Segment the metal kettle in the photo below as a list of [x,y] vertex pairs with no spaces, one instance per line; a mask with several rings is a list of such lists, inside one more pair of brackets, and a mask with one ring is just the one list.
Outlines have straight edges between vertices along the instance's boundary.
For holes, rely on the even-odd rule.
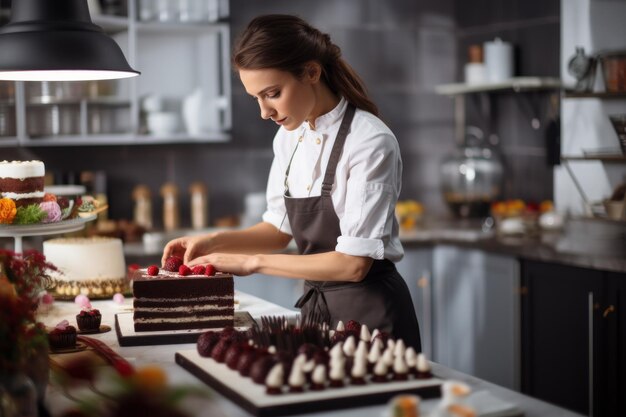
[[458,147],[444,159],[440,167],[441,183],[441,189],[444,199],[452,212],[455,216],[464,218],[475,217],[484,217],[488,215],[491,203],[497,200],[501,194],[504,172],[503,164],[497,152],[485,143],[483,131],[478,128],[474,127],[467,127],[464,144]]

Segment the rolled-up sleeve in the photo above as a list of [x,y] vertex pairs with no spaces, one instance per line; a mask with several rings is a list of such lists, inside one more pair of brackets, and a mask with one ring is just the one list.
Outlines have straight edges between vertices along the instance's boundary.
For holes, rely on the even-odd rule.
[[341,236],[338,237],[336,251],[355,256],[364,256],[376,259],[385,259],[385,247],[391,238],[393,231],[395,205],[400,190],[402,165],[396,140],[392,135],[381,134],[363,141],[357,148],[352,150],[350,158],[350,169],[346,191],[345,210],[340,220]]

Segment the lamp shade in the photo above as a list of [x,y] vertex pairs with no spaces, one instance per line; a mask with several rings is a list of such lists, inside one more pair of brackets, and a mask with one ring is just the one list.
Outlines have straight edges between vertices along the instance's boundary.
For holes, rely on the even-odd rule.
[[0,27],[0,80],[49,81],[78,81],[129,78],[140,74],[130,67],[117,43],[103,32],[100,27],[92,23],[86,0],[13,0],[11,18],[8,24]]

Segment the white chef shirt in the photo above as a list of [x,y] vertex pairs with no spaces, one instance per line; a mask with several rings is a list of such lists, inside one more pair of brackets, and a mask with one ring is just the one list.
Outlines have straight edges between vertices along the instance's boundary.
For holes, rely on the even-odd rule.
[[[398,236],[399,228],[394,211],[401,187],[402,164],[398,143],[393,133],[381,120],[369,112],[357,109],[338,164],[331,193],[334,209],[339,219],[341,234],[337,240],[336,251],[351,255],[398,261],[403,258],[403,249]],[[317,118],[315,122],[315,129],[311,129],[307,121],[291,132],[280,126],[273,142],[274,155],[267,186],[267,210],[263,215],[263,221],[270,223],[284,233],[292,235],[284,201],[285,175],[290,159],[294,155],[287,181],[291,197],[298,198],[320,196],[323,179],[337,133],[348,104],[344,97],[332,111]]]

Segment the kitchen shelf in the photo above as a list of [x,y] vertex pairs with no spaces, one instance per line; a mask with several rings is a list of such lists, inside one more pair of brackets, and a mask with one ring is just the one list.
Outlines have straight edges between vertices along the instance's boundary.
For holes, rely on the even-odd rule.
[[561,156],[561,159],[567,161],[599,161],[609,163],[626,163],[626,155],[621,155],[617,154],[615,155],[599,155],[595,156],[575,155],[565,155]]
[[439,85],[435,87],[435,92],[441,95],[454,96],[477,93],[485,93],[511,91],[516,92],[530,91],[553,90],[562,88],[562,84],[561,79],[549,77],[514,77],[507,81],[492,83],[477,84],[457,83]]
[[614,92],[577,92],[569,91],[564,94],[564,98],[575,98],[582,99],[586,98],[609,99],[626,99],[626,92],[612,93]]
[[123,134],[91,134],[87,136],[73,135],[42,137],[31,139],[21,142],[21,146],[26,147],[43,147],[66,146],[109,146],[132,145],[186,144],[217,143],[224,143],[230,141],[231,135],[225,132],[215,132],[200,136],[191,136],[185,133],[177,133],[165,136]]
[[[215,19],[196,22],[139,21],[139,0],[128,0],[128,16],[93,15],[91,19],[117,42],[131,66],[141,72],[141,76],[128,79],[116,80],[105,86],[107,95],[91,98],[90,89],[84,90],[69,88],[66,96],[64,86],[52,85],[48,89],[32,90],[22,81],[15,82],[14,96],[0,101],[0,108],[12,114],[12,108],[7,111],[8,106],[15,105],[14,117],[16,128],[15,137],[0,138],[0,147],[108,146],[213,143],[227,142],[231,140],[230,130],[232,125],[230,50],[230,27],[228,21],[228,0],[220,0]],[[144,135],[148,128],[144,98],[153,97],[160,104],[150,111],[175,112],[184,127],[196,113],[207,119],[196,122],[203,127],[197,137],[183,132],[166,135]],[[186,103],[198,103],[196,111],[182,111],[188,98],[195,98],[199,92],[202,99]],[[200,130],[197,126],[191,126],[190,131]],[[53,128],[55,123],[61,125],[60,129]],[[10,99],[14,104],[5,104]]]

